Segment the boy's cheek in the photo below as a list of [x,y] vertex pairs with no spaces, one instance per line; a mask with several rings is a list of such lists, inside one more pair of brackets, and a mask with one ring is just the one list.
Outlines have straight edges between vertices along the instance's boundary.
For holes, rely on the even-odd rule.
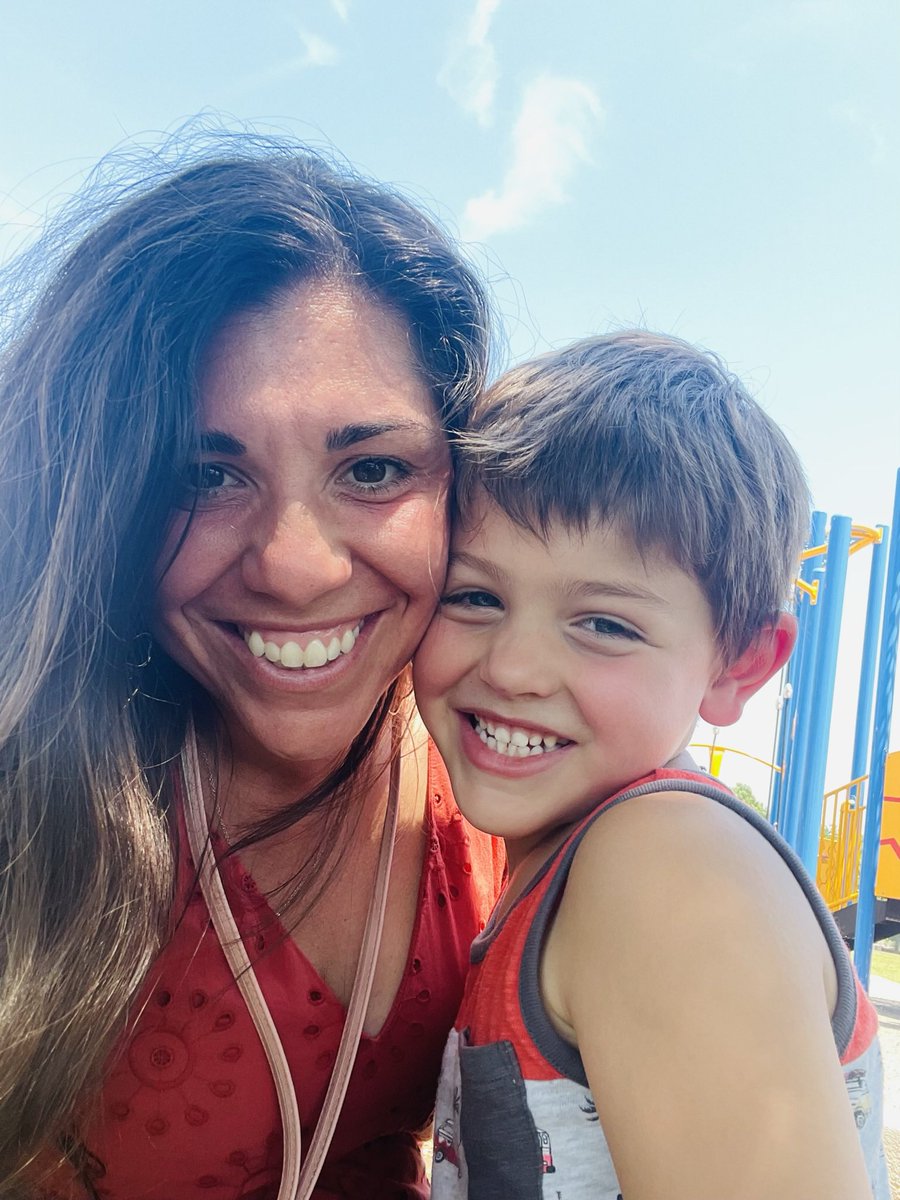
[[[416,697],[420,710],[441,696],[450,682],[448,675],[450,675],[445,632],[446,623],[441,616],[440,608],[438,608],[413,659],[413,681]],[[423,711],[423,717],[427,717],[427,713]]]

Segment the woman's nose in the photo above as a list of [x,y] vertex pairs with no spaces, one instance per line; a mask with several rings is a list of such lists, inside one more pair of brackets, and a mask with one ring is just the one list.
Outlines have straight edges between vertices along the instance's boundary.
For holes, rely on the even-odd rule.
[[483,682],[499,695],[509,697],[531,696],[546,697],[554,693],[559,687],[559,667],[549,640],[546,635],[542,638],[539,630],[506,623],[492,634],[488,647],[480,662],[479,673]]
[[342,531],[323,514],[299,502],[292,502],[282,508],[263,524],[243,553],[241,565],[244,582],[253,591],[269,595],[283,602],[298,605],[307,603],[346,584],[352,575],[352,554]]

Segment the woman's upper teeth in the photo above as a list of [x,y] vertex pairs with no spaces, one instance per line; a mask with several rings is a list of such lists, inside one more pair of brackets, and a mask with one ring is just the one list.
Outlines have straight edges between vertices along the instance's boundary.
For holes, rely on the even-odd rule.
[[289,669],[312,668],[320,667],[344,654],[349,654],[353,648],[364,622],[360,620],[357,624],[342,631],[338,630],[327,639],[314,638],[305,645],[290,637],[279,643],[256,630],[244,629],[243,634],[244,640],[254,657],[265,657],[268,661]]
[[567,740],[551,734],[543,734],[534,730],[510,725],[504,725],[473,714],[474,727],[479,737],[489,748],[512,757],[524,757],[542,754],[559,746],[568,744]]

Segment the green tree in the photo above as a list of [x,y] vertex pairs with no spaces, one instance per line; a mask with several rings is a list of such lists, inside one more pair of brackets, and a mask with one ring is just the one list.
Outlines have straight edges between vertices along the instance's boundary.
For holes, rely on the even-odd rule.
[[732,790],[739,799],[753,808],[763,817],[768,817],[767,806],[756,798],[750,786],[744,783],[739,782],[734,785]]

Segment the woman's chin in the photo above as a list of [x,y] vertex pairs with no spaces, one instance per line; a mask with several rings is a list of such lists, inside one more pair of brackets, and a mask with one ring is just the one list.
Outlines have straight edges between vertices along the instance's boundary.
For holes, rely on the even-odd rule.
[[376,697],[352,707],[345,704],[335,711],[306,712],[292,716],[282,710],[245,713],[226,710],[222,715],[236,772],[242,768],[288,777],[304,789],[323,779],[342,761],[353,742],[365,726],[377,701]]

